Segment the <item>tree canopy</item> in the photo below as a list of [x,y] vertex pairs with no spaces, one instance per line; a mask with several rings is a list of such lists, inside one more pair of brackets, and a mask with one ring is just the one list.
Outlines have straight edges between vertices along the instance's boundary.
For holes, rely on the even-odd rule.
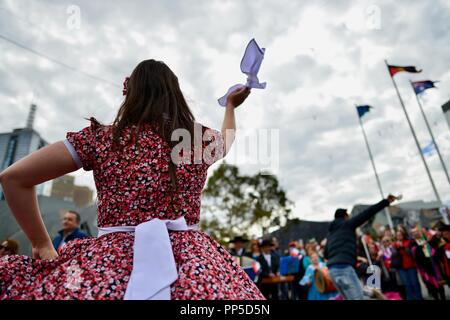
[[232,237],[237,235],[249,237],[256,234],[264,235],[270,227],[283,226],[290,217],[294,203],[288,199],[285,192],[280,186],[277,177],[269,174],[259,173],[252,175],[245,175],[240,173],[238,167],[223,162],[211,175],[203,192],[202,205],[202,229],[208,232],[219,241],[226,241]]

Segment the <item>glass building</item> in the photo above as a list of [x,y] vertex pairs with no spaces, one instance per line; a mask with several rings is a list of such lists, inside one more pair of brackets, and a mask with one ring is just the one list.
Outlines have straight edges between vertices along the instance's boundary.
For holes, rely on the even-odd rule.
[[[27,124],[25,128],[14,129],[12,132],[0,133],[0,171],[4,170],[15,162],[35,151],[49,144],[32,128],[36,107],[33,103],[30,108],[30,113],[28,117]],[[36,189],[38,195],[47,195],[51,187],[51,181],[37,186]],[[3,193],[0,185],[0,200],[4,199]]]

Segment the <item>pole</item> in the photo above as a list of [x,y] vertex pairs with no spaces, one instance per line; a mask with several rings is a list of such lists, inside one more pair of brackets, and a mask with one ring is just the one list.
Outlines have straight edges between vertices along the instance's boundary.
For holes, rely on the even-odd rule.
[[[378,187],[382,199],[384,199],[384,195],[379,177],[377,171],[373,157],[369,143],[367,137],[361,118],[361,117],[358,116],[360,125],[361,127],[364,138],[369,155],[370,159],[374,172]],[[388,223],[389,227],[393,232],[394,228],[393,223],[389,212],[387,208],[385,208],[384,210]]]
[[411,85],[414,91],[416,98],[418,104],[423,117],[430,135],[433,143],[435,147],[446,176],[449,183],[450,185],[450,179],[446,166],[437,144],[433,135],[432,130],[425,113],[424,112],[422,104],[419,98],[417,93],[415,91],[412,81],[410,80]]
[[411,122],[405,106],[393,76],[390,74],[388,65],[387,60],[384,60],[390,76],[398,97],[401,105],[406,117],[408,123],[412,134],[420,156],[424,165],[429,179],[436,197],[437,201],[441,204],[442,204],[442,202],[437,190],[427,164],[423,155],[416,135]]
[[366,256],[369,263],[369,266],[371,266],[373,265],[371,257],[364,238],[364,235],[360,229],[359,227],[357,230],[357,232],[358,234],[361,239]]

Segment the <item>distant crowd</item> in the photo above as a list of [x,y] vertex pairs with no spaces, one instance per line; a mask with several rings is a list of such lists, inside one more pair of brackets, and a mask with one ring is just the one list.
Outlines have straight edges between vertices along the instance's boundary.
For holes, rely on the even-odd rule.
[[[439,221],[429,228],[418,225],[408,227],[398,224],[393,231],[387,226],[374,233],[367,232],[358,238],[355,270],[368,295],[375,299],[389,299],[422,300],[426,296],[438,300],[445,300],[445,286],[450,286],[450,227]],[[230,242],[230,252],[258,286],[267,299],[321,300],[343,299],[335,287],[329,275],[325,253],[327,238],[319,241],[312,239],[305,244],[301,241],[294,240],[289,243],[288,248],[280,249],[277,238],[250,240],[237,236]],[[380,277],[377,282],[373,275]],[[372,265],[379,268],[368,268]],[[422,287],[426,288],[424,293]]]
[[[389,299],[423,300],[425,296],[438,300],[446,300],[445,287],[450,285],[450,226],[439,221],[429,228],[418,225],[410,227],[398,224],[394,231],[387,226],[374,233],[368,232],[357,238],[357,256],[355,269],[360,281],[367,290],[369,285],[372,289],[372,298]],[[230,253],[258,286],[267,299],[315,300],[344,299],[334,285],[329,273],[326,256],[327,238],[320,241],[311,239],[305,243],[293,239],[285,249],[280,248],[277,238],[266,238],[249,240],[238,236],[230,241]],[[88,236],[79,230],[80,216],[76,211],[67,211],[63,217],[62,228],[52,242],[58,252],[70,241]],[[6,239],[0,245],[0,256],[19,254],[19,245],[16,240]],[[379,276],[378,281],[374,276]],[[423,292],[422,287],[427,289]]]

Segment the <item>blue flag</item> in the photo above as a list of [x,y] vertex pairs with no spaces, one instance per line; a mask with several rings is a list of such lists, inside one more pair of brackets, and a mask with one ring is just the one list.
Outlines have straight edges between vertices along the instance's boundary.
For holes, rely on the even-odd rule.
[[429,144],[422,148],[422,154],[426,156],[430,156],[432,155],[434,150],[435,150],[435,146],[433,142],[431,141]]
[[365,113],[369,112],[372,107],[367,105],[362,105],[364,106],[358,106],[356,107],[357,109],[358,114],[361,119],[363,117]]
[[412,82],[413,87],[416,94],[417,95],[423,92],[428,89],[432,88],[436,88],[433,84],[437,81],[424,80],[426,81],[418,81]]

